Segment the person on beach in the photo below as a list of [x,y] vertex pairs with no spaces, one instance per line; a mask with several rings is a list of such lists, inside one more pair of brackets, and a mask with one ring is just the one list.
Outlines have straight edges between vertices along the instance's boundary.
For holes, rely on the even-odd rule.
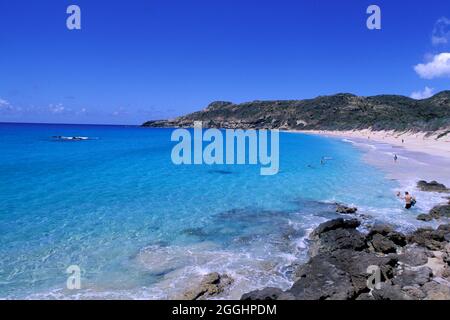
[[405,200],[405,209],[409,209],[416,204],[416,199],[412,196],[408,193],[410,192],[405,191],[405,195],[406,196],[402,197],[400,192],[397,193],[397,196],[400,198]]

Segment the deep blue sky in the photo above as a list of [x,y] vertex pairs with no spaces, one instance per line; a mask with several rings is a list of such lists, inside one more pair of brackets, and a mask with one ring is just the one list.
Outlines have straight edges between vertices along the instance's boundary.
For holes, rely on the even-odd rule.
[[[148,119],[166,118],[201,109],[215,99],[239,102],[268,99],[300,99],[341,92],[369,95],[388,93],[410,95],[427,87],[433,92],[450,88],[450,76],[445,73],[429,79],[421,78],[414,70],[415,65],[426,62],[439,53],[450,52],[445,29],[440,42],[432,44],[433,27],[441,17],[450,18],[450,2],[446,0],[411,1],[407,0],[324,0],[320,1],[254,0],[70,0],[12,1],[0,0],[0,121],[84,123],[113,123],[136,124]],[[382,30],[369,31],[366,27],[366,8],[371,4],[380,5],[382,12]],[[66,28],[66,7],[71,4],[79,5],[82,12],[82,30],[70,31]]]

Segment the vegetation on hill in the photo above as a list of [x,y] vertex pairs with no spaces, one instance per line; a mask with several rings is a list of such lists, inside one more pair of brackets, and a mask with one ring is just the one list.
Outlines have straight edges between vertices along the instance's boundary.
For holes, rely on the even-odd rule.
[[408,131],[444,132],[450,130],[450,91],[443,91],[427,99],[415,100],[404,96],[394,95],[382,95],[366,97],[357,96],[352,94],[339,94],[328,96],[320,96],[314,99],[294,100],[258,101],[236,104],[229,102],[219,101],[211,103],[206,109],[170,120],[147,121],[143,126],[152,127],[192,127],[194,121],[203,121],[203,127],[255,129],[263,129],[332,130],[353,130],[362,129]]

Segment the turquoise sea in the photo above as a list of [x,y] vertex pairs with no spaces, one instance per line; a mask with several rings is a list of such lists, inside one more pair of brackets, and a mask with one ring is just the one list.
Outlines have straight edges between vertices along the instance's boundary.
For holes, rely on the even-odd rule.
[[[340,140],[299,134],[280,133],[280,172],[273,176],[261,176],[258,165],[173,165],[170,155],[175,142],[170,141],[171,129],[154,129],[125,126],[18,124],[0,124],[0,298],[74,298],[155,299],[175,297],[207,273],[214,271],[227,273],[235,279],[231,291],[221,297],[238,297],[244,292],[269,285],[285,288],[292,282],[292,266],[305,261],[307,252],[306,235],[313,227],[326,220],[335,217],[333,202],[337,201],[358,206],[362,212],[371,216],[370,221],[382,220],[386,212],[403,212],[392,190],[397,187],[397,182],[385,179],[384,173],[362,161],[362,151]],[[71,265],[77,265],[82,269],[81,290],[68,290],[66,268]],[[56,141],[50,138],[56,136],[90,136],[98,139],[84,141]],[[332,159],[321,165],[320,160],[323,155]]]

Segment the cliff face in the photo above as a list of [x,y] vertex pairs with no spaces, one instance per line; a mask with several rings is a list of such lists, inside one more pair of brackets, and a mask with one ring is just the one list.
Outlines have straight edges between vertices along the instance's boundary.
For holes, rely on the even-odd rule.
[[263,129],[335,130],[373,129],[371,130],[422,131],[433,132],[450,130],[450,91],[444,91],[430,98],[422,100],[415,100],[404,96],[390,95],[383,95],[367,97],[362,97],[349,94],[338,94],[330,96],[322,96],[312,99],[301,100],[257,101],[239,104],[221,101],[211,103],[206,109],[170,120],[147,121],[143,126],[150,127],[192,127],[194,121],[203,121],[203,127],[257,129]]

